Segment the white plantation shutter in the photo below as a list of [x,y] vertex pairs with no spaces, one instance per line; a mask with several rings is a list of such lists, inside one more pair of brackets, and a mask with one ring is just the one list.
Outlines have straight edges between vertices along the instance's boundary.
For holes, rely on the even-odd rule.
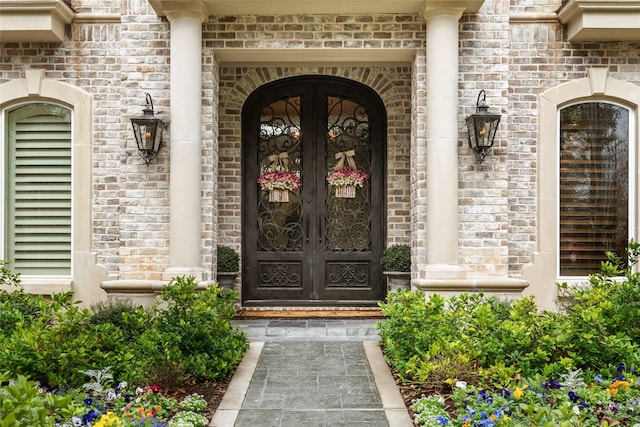
[[11,268],[24,275],[71,275],[71,111],[63,107],[47,104],[32,104],[12,110],[8,116],[9,141],[7,156],[7,215],[6,250]]

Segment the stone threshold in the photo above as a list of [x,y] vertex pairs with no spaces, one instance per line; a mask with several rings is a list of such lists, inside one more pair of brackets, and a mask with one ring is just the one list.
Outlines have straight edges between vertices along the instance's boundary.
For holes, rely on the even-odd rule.
[[238,319],[270,319],[274,320],[281,319],[382,319],[384,316],[378,307],[246,307],[239,310],[237,316]]

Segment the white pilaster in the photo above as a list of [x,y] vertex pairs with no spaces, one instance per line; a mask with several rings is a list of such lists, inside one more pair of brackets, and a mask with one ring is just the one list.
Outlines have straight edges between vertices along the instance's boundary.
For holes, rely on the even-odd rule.
[[171,115],[170,132],[171,143],[170,154],[170,240],[169,267],[164,274],[165,280],[175,276],[192,275],[202,281],[201,254],[202,241],[201,236],[201,156],[202,30],[202,23],[209,16],[201,2],[175,4],[175,9],[169,4],[165,4],[165,12],[171,24],[171,34],[170,111]]

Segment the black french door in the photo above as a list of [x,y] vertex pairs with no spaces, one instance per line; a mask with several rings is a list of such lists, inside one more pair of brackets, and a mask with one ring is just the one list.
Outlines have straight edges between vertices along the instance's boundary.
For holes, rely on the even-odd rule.
[[[260,88],[248,97],[242,112],[243,130],[243,233],[242,276],[244,305],[372,305],[384,297],[385,287],[379,261],[385,238],[384,162],[386,149],[386,116],[383,104],[375,92],[356,82],[327,76],[303,76],[276,81]],[[350,180],[340,178],[354,174],[360,176],[362,186],[343,186]],[[327,179],[330,175],[338,180],[331,185]]]

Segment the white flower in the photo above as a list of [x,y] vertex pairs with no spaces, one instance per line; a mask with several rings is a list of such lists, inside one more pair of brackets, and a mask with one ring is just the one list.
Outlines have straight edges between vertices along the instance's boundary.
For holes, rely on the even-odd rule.
[[573,408],[573,412],[577,415],[581,414],[580,413],[580,409],[576,404]]
[[136,394],[139,395],[144,393],[144,389],[141,387],[137,387],[135,391]]
[[455,386],[456,388],[465,389],[467,388],[467,383],[464,381],[457,381],[455,384]]

